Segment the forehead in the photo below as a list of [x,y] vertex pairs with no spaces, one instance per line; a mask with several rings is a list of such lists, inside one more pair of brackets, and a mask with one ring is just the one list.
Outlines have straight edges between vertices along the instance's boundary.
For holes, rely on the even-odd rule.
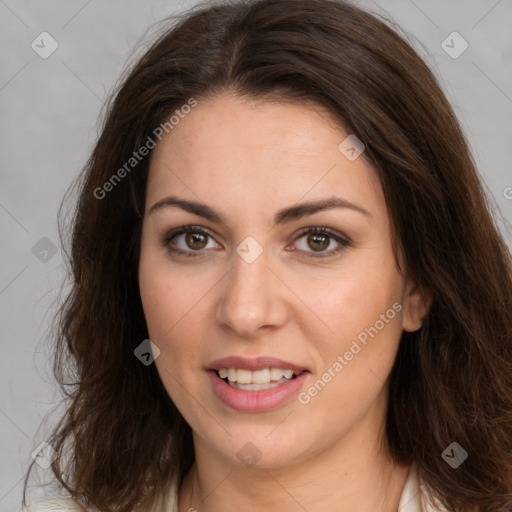
[[214,201],[217,205],[233,203],[258,204],[259,208],[270,208],[277,203],[296,203],[306,195],[308,200],[320,199],[337,193],[349,200],[370,202],[377,206],[384,200],[375,171],[363,156],[351,161],[339,149],[339,145],[349,134],[335,117],[320,105],[245,99],[230,94],[202,100],[169,131],[157,145],[152,156],[147,189],[148,207],[166,194],[179,195],[196,200]]

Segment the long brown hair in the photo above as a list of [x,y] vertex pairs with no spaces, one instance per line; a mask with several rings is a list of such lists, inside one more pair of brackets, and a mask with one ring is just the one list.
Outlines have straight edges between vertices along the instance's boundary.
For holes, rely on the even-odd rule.
[[[512,269],[510,252],[498,230],[490,199],[485,194],[466,140],[453,111],[431,71],[396,27],[342,0],[265,0],[203,3],[170,24],[124,78],[107,107],[100,136],[79,180],[79,199],[74,213],[69,257],[72,287],[56,318],[54,373],[69,402],[66,412],[48,440],[59,456],[50,466],[57,480],[76,500],[104,511],[130,512],[138,505],[150,507],[166,492],[173,477],[181,481],[194,459],[191,430],[167,394],[154,364],[145,367],[133,352],[148,335],[138,287],[137,272],[149,155],[130,168],[125,165],[171,114],[189,102],[227,91],[252,99],[266,98],[313,102],[327,108],[366,145],[365,155],[378,173],[390,214],[394,247],[405,255],[402,271],[434,298],[421,330],[403,334],[392,372],[386,430],[393,458],[415,466],[433,496],[451,512],[512,510]],[[468,452],[468,458],[455,470],[441,455],[455,441]],[[23,504],[28,479],[33,462],[25,478]],[[120,179],[105,187],[115,173]]]

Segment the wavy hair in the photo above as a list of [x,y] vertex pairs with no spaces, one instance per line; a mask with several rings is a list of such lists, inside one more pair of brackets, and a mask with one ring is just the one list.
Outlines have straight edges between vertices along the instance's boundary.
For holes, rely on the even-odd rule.
[[[55,319],[53,371],[67,401],[66,410],[48,440],[58,455],[50,467],[55,477],[77,502],[103,511],[129,512],[139,505],[151,511],[175,478],[179,483],[195,459],[191,430],[171,400],[154,365],[144,366],[134,355],[135,348],[148,336],[138,285],[138,262],[147,177],[151,151],[105,193],[99,192],[170,115],[193,98],[198,101],[228,91],[249,99],[309,102],[328,108],[349,133],[354,133],[367,146],[364,155],[373,166],[382,186],[391,220],[393,249],[404,256],[402,272],[433,295],[432,305],[419,332],[403,332],[391,377],[386,433],[393,458],[402,463],[415,464],[432,497],[452,512],[512,510],[512,276],[511,253],[498,229],[491,197],[486,194],[463,131],[435,76],[395,24],[341,0],[286,0],[232,1],[204,3],[165,21],[164,29],[120,81],[107,104],[97,143],[76,185],[79,193],[70,228],[69,268],[72,285]],[[469,458],[455,470],[440,455],[454,441],[467,450]],[[23,505],[30,471],[33,461],[24,480]]]

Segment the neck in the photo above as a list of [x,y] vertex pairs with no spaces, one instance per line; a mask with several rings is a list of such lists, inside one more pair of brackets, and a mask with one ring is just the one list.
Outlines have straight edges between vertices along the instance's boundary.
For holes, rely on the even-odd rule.
[[286,510],[305,510],[312,512],[331,510],[342,512],[362,512],[370,510],[377,512],[396,512],[410,466],[395,464],[388,451],[383,431],[375,432],[373,416],[364,420],[328,449],[295,463],[275,468],[247,467],[221,456],[194,433],[196,460],[184,479],[179,492],[179,512],[199,511],[204,512],[243,510],[249,512],[264,510],[271,512]]

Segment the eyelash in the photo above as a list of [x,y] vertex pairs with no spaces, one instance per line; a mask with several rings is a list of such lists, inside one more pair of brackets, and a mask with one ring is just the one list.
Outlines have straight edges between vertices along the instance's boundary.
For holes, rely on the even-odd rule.
[[[310,233],[318,233],[326,235],[333,239],[340,244],[336,249],[326,252],[313,253],[305,258],[318,259],[333,257],[351,245],[351,241],[347,237],[345,238],[338,235],[325,226],[303,228],[299,233],[296,239],[297,240]],[[194,250],[187,251],[177,248],[172,248],[170,244],[173,238],[184,233],[199,233],[207,236],[213,239],[213,236],[207,229],[196,226],[185,226],[174,230],[164,236],[162,242],[169,252],[187,257],[199,257],[202,250],[192,251]]]

